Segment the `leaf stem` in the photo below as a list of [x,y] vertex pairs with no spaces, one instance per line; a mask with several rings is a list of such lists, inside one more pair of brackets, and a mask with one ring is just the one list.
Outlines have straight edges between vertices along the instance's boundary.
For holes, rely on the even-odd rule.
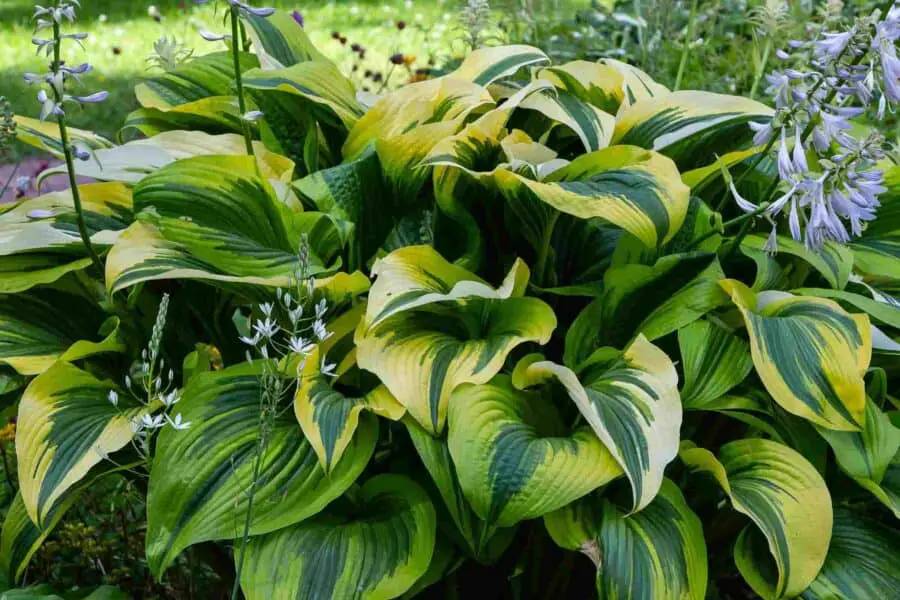
[[745,229],[751,223],[752,219],[762,214],[770,206],[770,202],[763,202],[758,208],[751,212],[747,213],[723,223],[721,231],[714,229],[709,231],[703,235],[691,242],[690,248],[694,248],[702,242],[717,234],[722,234],[727,229],[737,224],[744,223]]
[[239,59],[240,50],[243,45],[243,32],[239,25],[239,7],[236,5],[231,5],[231,18],[232,40],[231,46],[238,102],[243,134],[248,155],[253,156],[254,152],[249,124],[244,117],[247,111]]
[[[79,189],[77,184],[71,147],[67,130],[66,118],[65,114],[58,114],[57,120],[63,152],[66,164],[69,181],[76,217],[76,224],[84,246],[91,259],[92,263],[98,274],[102,282],[105,274],[103,265],[93,247],[85,224]],[[53,29],[55,43],[54,48],[54,58],[52,69],[55,75],[59,73],[60,64],[60,49],[61,43],[59,23],[54,20]],[[52,90],[57,104],[62,105],[62,94],[55,84],[49,86]]]

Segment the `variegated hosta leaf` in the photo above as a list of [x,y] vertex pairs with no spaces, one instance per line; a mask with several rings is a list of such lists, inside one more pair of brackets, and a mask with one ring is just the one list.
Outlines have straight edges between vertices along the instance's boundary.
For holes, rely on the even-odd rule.
[[872,400],[867,398],[864,424],[861,431],[834,431],[823,428],[818,428],[819,433],[824,437],[834,452],[837,463],[841,469],[893,511],[896,517],[900,519],[900,498],[891,490],[880,485],[900,448],[900,431]]
[[353,496],[353,508],[345,508],[337,502],[328,507],[322,514],[304,522],[250,540],[240,585],[249,600],[291,599],[300,600],[376,600],[396,598],[409,589],[428,569],[434,549],[436,532],[436,515],[427,494],[412,480],[401,475],[381,474],[367,481]]
[[320,53],[309,39],[302,26],[297,23],[289,12],[277,9],[274,14],[267,17],[261,17],[246,13],[242,13],[242,21],[247,27],[247,32],[252,42],[253,49],[263,69],[272,70],[290,66],[307,61],[329,61],[326,57]]
[[624,83],[624,78],[620,71],[613,66],[599,62],[591,62],[583,60],[576,60],[557,66],[553,66],[542,69],[535,74],[537,78],[548,81],[558,88],[566,91],[581,100],[590,104],[607,113],[615,115],[625,96]]
[[[14,120],[16,127],[16,140],[49,153],[58,158],[63,158],[63,146],[59,136],[58,124],[50,121],[41,121],[27,117],[15,115]],[[109,140],[90,131],[67,127],[67,131],[70,142],[91,150],[96,150],[115,147],[114,143]]]
[[371,271],[377,278],[369,294],[365,321],[366,327],[372,327],[400,312],[425,306],[429,304],[461,300],[467,298],[480,298],[501,300],[524,295],[529,277],[529,269],[523,261],[517,260],[500,286],[495,289],[470,272],[447,261],[430,246],[407,246],[377,260]]
[[835,508],[832,536],[825,562],[816,579],[799,597],[803,600],[851,600],[867,598],[892,598],[900,588],[900,530],[892,523],[885,523],[854,512],[847,508]]
[[[178,160],[191,157],[211,155],[246,155],[245,138],[236,134],[210,135],[201,131],[167,131],[148,139],[135,140],[113,148],[96,150],[86,161],[76,161],[75,170],[78,175],[104,181],[118,181],[135,185],[145,177]],[[293,171],[293,163],[288,159],[270,152],[260,142],[253,142],[261,177],[289,182]],[[47,177],[66,174],[65,164],[43,171],[37,178],[38,186]]]
[[538,299],[521,297],[528,279],[528,268],[518,260],[501,286],[494,289],[463,269],[449,264],[430,247],[416,246],[395,251],[372,269],[379,276],[370,293],[366,317],[356,333],[357,355],[360,367],[376,374],[396,398],[425,429],[436,435],[443,430],[449,397],[455,386],[464,383],[486,383],[501,369],[508,354],[517,346],[525,342],[547,343],[556,324],[556,318],[549,306]]
[[349,397],[332,386],[327,377],[321,374],[319,352],[317,348],[308,356],[294,400],[294,411],[306,438],[314,449],[325,472],[330,474],[350,443],[357,429],[361,412],[367,411],[394,421],[400,420],[405,413],[405,408],[396,401],[384,385],[380,385],[369,392],[357,397]]
[[526,66],[549,62],[547,55],[539,49],[531,46],[523,45],[504,45],[495,47],[484,47],[468,54],[459,67],[450,76],[470,81],[481,86],[487,86],[500,79],[514,75],[518,70]]
[[[259,176],[254,158],[244,156],[208,156],[181,160],[149,175],[134,190],[134,208],[138,221],[122,234],[106,259],[106,279],[109,290],[116,291],[146,280],[187,278],[259,285],[286,286],[298,263],[300,232],[295,229],[292,212],[277,199],[271,186]],[[312,274],[322,273],[324,268],[316,253],[320,250],[312,243]]]
[[[76,223],[76,216],[70,189],[22,200],[0,214],[0,256],[47,251],[68,251],[70,260],[83,253],[83,244]],[[80,184],[79,189],[85,225],[93,245],[101,247],[113,244],[120,230],[124,230],[132,220],[132,192],[122,183]]]
[[105,320],[106,316],[91,302],[80,296],[51,289],[42,288],[12,295],[0,295],[0,362],[9,365],[23,375],[36,375],[44,372],[58,360],[71,361],[102,353],[123,351],[125,347],[117,316]]
[[120,139],[125,140],[135,137],[133,130],[145,137],[152,137],[168,131],[181,130],[201,131],[211,134],[243,133],[243,124],[237,100],[234,96],[213,96],[164,109],[160,108],[141,108],[129,113],[118,134]]
[[259,361],[195,376],[187,384],[177,408],[191,428],[180,432],[167,427],[160,433],[150,476],[147,506],[148,515],[147,554],[150,567],[158,577],[185,547],[203,541],[241,538],[251,492],[253,500],[249,535],[255,536],[277,530],[312,516],[345,491],[361,473],[373,451],[377,435],[377,424],[374,416],[366,415],[360,420],[356,434],[329,476],[320,466],[313,447],[299,428],[295,417],[281,407],[268,429],[257,478],[253,484],[253,470],[259,448],[261,373],[264,364]]
[[752,131],[746,123],[753,121],[767,121],[773,114],[773,110],[761,103],[747,98],[700,91],[678,91],[643,99],[619,112],[612,143],[633,145],[658,151],[673,159],[683,171],[709,164],[716,154],[722,155],[739,148],[752,137]]
[[592,152],[608,147],[615,127],[615,117],[592,105],[565,90],[552,89],[531,95],[521,103],[521,108],[537,111],[553,121],[563,124],[576,134],[587,152]]
[[625,62],[607,58],[598,61],[599,64],[611,67],[618,71],[622,77],[622,100],[618,111],[621,112],[639,101],[659,96],[667,95],[670,91],[665,86],[656,82],[645,72]]
[[784,409],[828,429],[856,431],[864,422],[865,393],[863,377],[871,358],[871,330],[867,315],[849,314],[831,300],[817,298],[787,297],[760,307],[754,293],[740,281],[726,280],[720,283],[741,311],[750,339],[751,352],[756,371],[771,396]]
[[448,445],[463,492],[477,515],[486,522],[488,528],[511,526],[523,520],[535,518],[562,507],[621,475],[622,471],[614,458],[588,426],[584,426],[570,433],[566,430],[554,406],[540,395],[514,389],[507,376],[500,375],[487,384],[475,385],[467,384],[457,387],[450,398]]
[[855,308],[863,311],[869,315],[873,321],[900,330],[900,303],[892,296],[882,293],[873,288],[868,288],[873,297],[863,295],[848,291],[819,288],[799,288],[791,291],[802,296],[812,296],[826,298],[839,302],[842,306]]
[[294,95],[334,112],[347,129],[351,129],[364,112],[357,101],[354,85],[332,63],[323,61],[306,61],[281,69],[274,70],[264,69],[251,70],[244,74],[243,83],[247,88],[263,91],[280,91]]
[[639,238],[648,246],[661,245],[673,237],[683,223],[689,202],[689,189],[682,184],[674,163],[661,155],[634,147],[618,146],[583,155],[548,176],[543,182],[533,181],[511,171],[498,170],[495,176],[499,189],[510,203],[541,201],[558,211],[584,219],[600,217],[618,226]]
[[[179,105],[183,105],[211,97],[231,95],[234,83],[234,71],[233,56],[230,51],[220,51],[193,58],[189,61],[167,71],[147,78],[135,87],[135,96],[142,107],[165,111]],[[242,72],[258,66],[259,62],[255,55],[241,52],[239,56],[239,64]]]
[[708,404],[717,400],[744,380],[754,366],[747,343],[719,326],[705,320],[699,320],[686,327],[679,329],[677,334],[685,377],[685,381],[681,391],[681,397],[684,408],[690,410],[702,409]]
[[431,435],[410,417],[406,416],[403,421],[418,454],[435,485],[447,509],[469,552],[480,562],[490,564],[498,558],[511,542],[516,531],[515,528],[498,529],[478,518],[465,496],[446,440],[437,438]]
[[673,363],[664,353],[640,334],[624,352],[606,348],[598,350],[580,367],[578,375],[568,368],[549,361],[526,359],[531,363],[519,365],[516,383],[519,388],[555,377],[563,385],[585,419],[621,466],[630,482],[633,493],[633,511],[639,511],[648,505],[658,492],[666,465],[678,454],[679,434],[682,418],[682,409],[677,387],[678,377]]
[[0,294],[14,294],[22,292],[36,286],[42,286],[54,283],[66,274],[84,269],[91,265],[92,261],[89,257],[73,259],[65,254],[50,252],[38,252],[0,257]]
[[649,505],[639,513],[629,515],[596,492],[544,517],[545,526],[556,543],[563,548],[580,551],[591,558],[597,568],[597,590],[600,598],[627,598],[637,600],[704,600],[707,583],[707,550],[700,520],[690,508],[676,485],[670,479],[664,479],[659,493]]
[[639,333],[652,341],[673,332],[700,318],[708,312],[728,302],[728,298],[717,283],[726,277],[714,253],[690,252],[663,256],[652,265],[636,264],[617,265],[606,270],[603,276],[603,293],[580,313],[566,334],[565,364],[574,368],[597,348],[604,346],[624,347]]
[[[777,240],[779,253],[786,253],[797,257],[807,262],[817,270],[834,289],[842,289],[846,286],[853,268],[853,253],[844,245],[829,241],[818,251],[809,250],[804,245],[786,236],[778,236]],[[757,251],[763,251],[768,237],[758,234],[746,237],[741,245]]]
[[[749,516],[767,540],[769,551],[777,566],[777,573],[764,573],[766,566],[751,558],[750,548],[739,541],[735,551],[735,557],[739,570],[757,594],[768,600],[793,597],[799,594],[813,581],[824,563],[831,536],[833,514],[830,495],[822,477],[804,457],[785,445],[766,439],[741,439],[721,446],[718,459],[709,451],[685,441],[679,455],[690,468],[711,474],[728,496],[734,509]],[[746,531],[741,536],[745,544],[754,540]]]
[[119,450],[130,442],[134,434],[130,421],[145,413],[146,409],[125,392],[119,393],[119,406],[114,406],[109,400],[109,393],[115,386],[100,381],[87,372],[65,362],[60,361],[32,381],[26,389],[20,401],[17,424],[16,451],[21,496],[29,517],[40,527],[45,528],[60,498],[106,456]]

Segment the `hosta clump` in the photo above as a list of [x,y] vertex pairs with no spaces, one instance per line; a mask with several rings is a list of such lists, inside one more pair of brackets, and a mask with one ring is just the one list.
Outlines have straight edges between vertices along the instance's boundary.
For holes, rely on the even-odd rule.
[[[104,265],[103,279],[88,270],[92,259],[72,227],[71,193],[61,192],[19,202],[0,215],[0,361],[9,377],[3,398],[18,404],[19,492],[0,535],[0,560],[10,581],[21,581],[31,555],[85,488],[114,469],[133,477],[148,460],[146,561],[158,579],[181,555],[197,560],[232,552],[235,564],[212,560],[222,583],[208,597],[374,598],[433,597],[462,593],[507,597],[637,597],[650,599],[761,596],[765,598],[887,598],[900,584],[897,398],[892,395],[900,325],[900,224],[896,220],[900,170],[885,166],[877,213],[848,245],[829,238],[807,245],[777,231],[777,255],[754,221],[781,178],[754,136],[780,112],[752,99],[670,89],[616,59],[552,65],[541,51],[524,45],[476,49],[446,76],[409,85],[362,106],[351,83],[313,47],[292,15],[230,3],[250,43],[179,63],[135,88],[141,105],[122,130],[145,137],[118,144],[84,131],[70,131],[97,155],[72,167],[99,182],[80,186],[86,230]],[[57,132],[33,119],[15,117],[20,139],[60,153]],[[122,404],[140,380],[128,365],[154,363],[146,401]],[[171,423],[151,436],[135,437],[134,418]],[[745,216],[726,202],[733,189],[754,208]],[[153,333],[159,303],[166,307],[166,336]]]

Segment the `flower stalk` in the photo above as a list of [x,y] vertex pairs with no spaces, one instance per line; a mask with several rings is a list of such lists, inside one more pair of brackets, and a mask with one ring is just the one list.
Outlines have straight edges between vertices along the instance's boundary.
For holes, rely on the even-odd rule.
[[249,121],[243,117],[247,112],[245,97],[240,66],[239,54],[244,44],[243,37],[243,33],[239,25],[239,12],[240,8],[238,4],[231,4],[230,9],[232,40],[231,48],[232,54],[236,88],[240,114],[242,115],[241,122],[245,144],[248,155],[254,156],[254,152]]

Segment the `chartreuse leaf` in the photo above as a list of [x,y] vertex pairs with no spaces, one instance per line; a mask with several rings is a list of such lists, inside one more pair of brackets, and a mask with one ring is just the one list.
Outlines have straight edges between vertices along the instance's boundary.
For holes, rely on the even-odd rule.
[[[57,124],[49,121],[41,121],[27,117],[15,115],[14,120],[16,127],[16,140],[49,153],[58,158],[63,158],[63,146],[59,136],[59,129]],[[92,150],[111,148],[116,145],[109,140],[90,131],[67,127],[67,132],[71,143],[74,143]]]
[[638,511],[647,506],[658,492],[665,467],[677,455],[682,414],[682,409],[677,387],[678,377],[673,363],[663,352],[641,335],[623,352],[608,348],[599,349],[579,367],[578,375],[568,368],[549,361],[531,359],[517,368],[516,384],[520,387],[555,378],[563,385],[585,419],[624,471],[633,491],[633,511]]
[[394,421],[400,420],[405,413],[405,408],[395,400],[385,386],[381,385],[359,397],[349,397],[334,387],[320,371],[319,352],[317,348],[308,355],[294,401],[294,411],[305,436],[314,449],[325,472],[331,473],[351,441],[357,429],[361,412],[367,411]]
[[428,569],[434,549],[436,532],[436,515],[427,494],[412,480],[401,475],[381,474],[367,481],[353,495],[353,507],[343,511],[338,502],[330,506],[320,515],[296,525],[265,535],[251,538],[247,547],[246,563],[241,578],[241,586],[248,600],[385,600],[398,597],[411,587]]
[[551,88],[528,96],[521,104],[521,108],[538,111],[553,121],[563,124],[576,134],[587,152],[592,152],[607,147],[612,137],[615,126],[615,117],[608,113],[582,100],[565,90]]
[[593,560],[597,569],[597,590],[600,598],[625,598],[637,600],[704,600],[707,583],[707,550],[700,520],[687,504],[680,490],[670,479],[664,479],[659,492],[652,502],[639,513],[628,514],[598,493],[591,494],[559,510],[544,516],[544,523],[555,542],[563,548],[580,551]]
[[576,60],[557,66],[553,66],[542,69],[535,74],[537,78],[551,82],[556,87],[566,91],[577,98],[594,106],[601,110],[614,115],[624,99],[625,95],[623,75],[613,66],[599,62],[593,62],[582,60]]
[[360,419],[356,433],[329,475],[321,467],[312,444],[305,438],[294,416],[281,409],[267,430],[267,439],[254,486],[252,474],[259,446],[261,371],[264,364],[258,361],[194,376],[186,385],[178,408],[184,420],[191,423],[189,430],[177,431],[167,428],[160,433],[150,475],[147,506],[148,517],[147,556],[151,568],[158,577],[185,547],[202,541],[241,538],[252,485],[253,505],[250,521],[250,536],[256,536],[282,528],[312,516],[345,491],[361,473],[373,451],[377,435],[375,416],[365,415]]
[[118,134],[120,141],[133,137],[132,129],[145,137],[152,137],[164,132],[176,130],[202,131],[211,134],[242,133],[243,124],[236,98],[232,96],[213,96],[164,109],[158,108],[141,108],[129,113]]
[[353,84],[340,71],[334,64],[326,61],[306,61],[285,68],[273,70],[265,69],[254,69],[244,74],[243,82],[246,87],[257,90],[286,92],[333,111],[347,129],[351,129],[364,112],[357,101]]
[[328,59],[317,50],[307,36],[303,28],[295,21],[290,13],[278,9],[273,15],[262,17],[247,13],[242,13],[242,21],[246,26],[254,50],[262,68],[270,70],[286,67],[308,61],[327,61]]
[[470,272],[447,261],[430,246],[408,246],[397,250],[378,260],[372,268],[372,275],[377,277],[370,292],[366,312],[365,322],[368,327],[374,326],[385,319],[403,311],[441,302],[456,301],[468,298],[505,299],[523,295],[529,279],[529,270],[526,264],[520,260],[516,261],[501,285],[495,289]]
[[791,292],[803,296],[811,296],[827,298],[837,301],[843,306],[850,306],[863,311],[869,315],[873,321],[896,328],[900,330],[900,306],[893,297],[883,294],[872,288],[874,299],[860,294],[842,290],[835,290],[820,288],[798,288]]
[[71,361],[102,353],[123,351],[125,347],[117,316],[105,320],[105,315],[91,302],[80,296],[52,289],[40,288],[13,295],[0,295],[0,362],[9,365],[23,375],[37,375],[47,370],[58,360]]
[[37,286],[52,284],[68,273],[84,269],[90,265],[92,261],[87,257],[73,260],[71,256],[65,254],[50,252],[38,252],[18,255],[13,255],[0,257],[0,294],[16,294]]
[[20,492],[28,515],[35,524],[44,529],[60,498],[106,456],[121,449],[130,442],[134,434],[130,422],[145,413],[146,408],[123,392],[119,394],[119,406],[114,406],[109,400],[109,393],[115,386],[100,381],[87,372],[61,360],[33,380],[25,390],[19,404],[16,447]]
[[[853,266],[853,254],[845,245],[828,241],[821,249],[816,251],[810,250],[804,245],[787,236],[778,236],[777,240],[779,253],[783,252],[797,257],[805,261],[815,268],[834,289],[842,289],[847,285]],[[741,245],[753,250],[764,251],[767,236],[757,234],[746,237]]]
[[815,580],[799,597],[805,600],[848,600],[867,598],[891,598],[900,587],[900,532],[893,524],[882,522],[854,512],[847,508],[837,507],[835,511],[831,540],[824,565]]
[[[277,199],[271,186],[259,175],[253,158],[245,156],[206,156],[181,160],[149,175],[134,190],[134,208],[139,220],[122,234],[106,260],[106,280],[110,291],[116,291],[143,281],[184,278],[276,286],[286,286],[299,261],[297,254],[301,231],[296,231],[290,210]],[[325,269],[316,254],[319,248],[312,246],[312,274],[320,274]]]
[[461,64],[450,76],[465,79],[481,86],[487,86],[497,80],[514,75],[518,70],[526,66],[542,63],[549,63],[549,59],[543,51],[535,47],[524,45],[505,45],[494,47],[484,47],[468,54]]
[[[680,457],[690,468],[711,474],[725,492],[736,510],[750,517],[768,542],[769,552],[777,565],[777,573],[769,573],[764,565],[753,559],[749,548],[739,539],[735,557],[739,570],[757,594],[767,599],[789,598],[800,594],[814,579],[823,565],[828,550],[832,527],[832,502],[825,482],[812,465],[797,452],[782,444],[766,439],[741,439],[721,446],[718,459],[711,452],[687,442],[682,445]],[[745,543],[754,539],[746,531],[741,536]]]
[[743,381],[753,367],[749,344],[719,326],[704,320],[699,320],[686,327],[679,329],[677,335],[685,377],[685,381],[681,391],[682,403],[685,409],[701,409],[718,399]]
[[[232,92],[234,77],[233,54],[229,51],[220,51],[196,57],[174,68],[147,78],[135,87],[135,96],[142,107],[164,111],[180,105],[184,105],[212,97],[230,96]],[[239,65],[242,72],[258,66],[259,62],[255,55],[241,52],[239,56]]]
[[516,530],[512,528],[498,530],[478,517],[466,499],[446,440],[437,438],[431,435],[410,417],[406,416],[403,421],[418,454],[434,483],[454,523],[470,553],[479,561],[490,563],[509,545]]
[[681,170],[685,170],[708,165],[716,153],[723,154],[738,147],[753,136],[747,123],[751,121],[766,121],[773,115],[773,110],[764,104],[747,98],[700,91],[677,91],[643,99],[619,112],[612,143],[633,145],[661,152],[675,161]]
[[622,98],[619,112],[641,100],[669,94],[668,88],[656,82],[645,72],[627,63],[613,59],[607,58],[599,60],[598,64],[611,67],[617,70],[622,77]]
[[486,383],[499,371],[509,353],[523,342],[547,343],[556,324],[556,318],[549,306],[538,299],[521,297],[528,279],[528,268],[518,260],[501,286],[495,290],[466,271],[447,262],[430,247],[414,246],[394,251],[372,269],[378,277],[370,292],[366,317],[355,336],[359,366],[376,374],[395,397],[426,430],[437,435],[443,430],[450,393],[460,383]]
[[867,398],[864,423],[861,431],[834,431],[818,427],[819,432],[829,444],[834,452],[838,466],[861,486],[869,491],[900,518],[900,498],[891,490],[881,485],[889,468],[900,447],[900,431],[872,400]]
[[[21,200],[0,214],[0,256],[49,251],[68,251],[70,261],[83,254],[83,244],[76,223],[76,216],[70,189]],[[85,226],[94,246],[104,247],[114,243],[119,232],[127,227],[132,220],[132,192],[122,183],[80,184],[79,189]]]
[[535,518],[562,507],[621,475],[622,471],[616,461],[589,427],[583,426],[569,434],[552,404],[539,395],[515,389],[507,376],[499,375],[488,383],[479,385],[463,384],[455,389],[450,399],[448,445],[462,490],[478,517],[487,522],[487,528],[511,526],[523,520]]
[[648,246],[656,246],[664,243],[676,233],[683,223],[689,203],[689,189],[682,184],[674,163],[661,155],[634,147],[618,146],[582,155],[564,167],[553,172],[542,182],[534,181],[508,170],[498,170],[495,176],[499,188],[509,203],[520,203],[535,199],[561,212],[585,219],[599,217],[619,226],[639,238]]
[[864,423],[865,395],[863,376],[871,359],[871,330],[867,315],[849,314],[833,301],[821,298],[789,297],[758,307],[756,294],[738,280],[724,280],[720,284],[740,310],[749,334],[752,358],[757,373],[771,396],[784,409],[830,430],[857,431]]

